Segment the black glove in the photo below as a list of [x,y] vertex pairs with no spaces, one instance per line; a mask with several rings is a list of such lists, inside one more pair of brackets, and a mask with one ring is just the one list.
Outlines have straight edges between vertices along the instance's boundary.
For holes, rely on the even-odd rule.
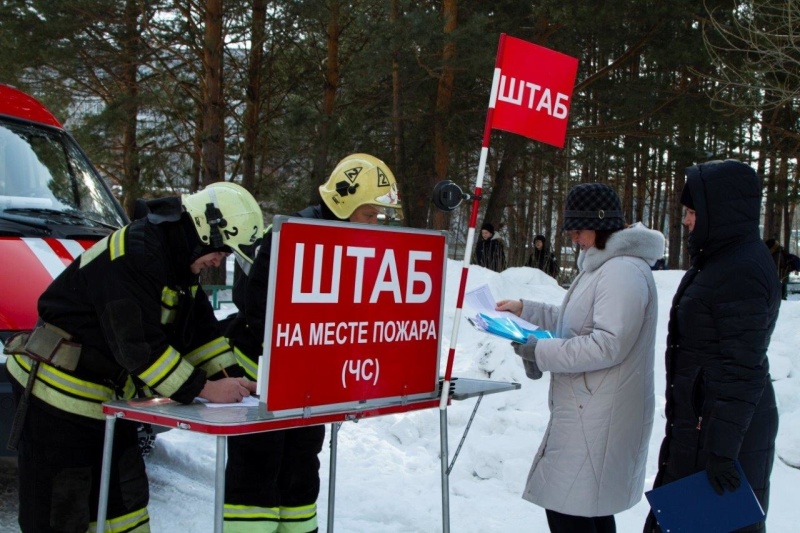
[[709,455],[705,468],[710,484],[717,494],[722,495],[726,487],[731,492],[736,490],[741,484],[740,475],[734,464],[734,460],[712,454]]
[[536,364],[535,353],[535,347],[538,341],[536,337],[530,336],[525,344],[521,344],[516,342],[511,343],[515,353],[523,359],[523,365],[525,369],[527,377],[534,380],[540,379],[543,374]]

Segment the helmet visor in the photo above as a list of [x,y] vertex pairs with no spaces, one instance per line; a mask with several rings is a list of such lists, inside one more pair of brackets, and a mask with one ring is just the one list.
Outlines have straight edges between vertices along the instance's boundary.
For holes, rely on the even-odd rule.
[[375,205],[378,210],[378,217],[382,222],[386,223],[403,220],[403,214],[402,210],[400,206],[389,208]]
[[382,220],[389,221],[398,221],[403,219],[403,215],[396,184],[392,183],[390,188],[386,193],[375,198],[375,202],[373,205],[379,209],[379,215]]

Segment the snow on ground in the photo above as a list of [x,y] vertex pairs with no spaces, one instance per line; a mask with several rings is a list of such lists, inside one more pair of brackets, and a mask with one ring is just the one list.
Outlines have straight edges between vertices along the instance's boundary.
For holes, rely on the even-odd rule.
[[[548,422],[547,397],[549,377],[536,381],[527,380],[520,361],[507,342],[472,329],[462,317],[453,375],[458,377],[520,382],[521,390],[484,396],[449,479],[450,524],[452,532],[467,533],[548,531],[544,511],[520,498],[530,464]],[[334,516],[334,531],[349,533],[426,533],[442,530],[439,411],[433,409],[368,419],[342,425],[339,431]],[[200,533],[213,531],[213,485],[216,443],[212,436],[173,430],[159,435],[156,449],[147,461],[152,490],[150,510],[153,532],[180,531]],[[770,360],[781,416],[777,444],[778,456],[772,476],[772,496],[767,525],[771,532],[795,532],[800,516],[795,490],[800,482],[800,470],[788,467],[785,462],[800,466],[800,378],[800,300],[784,301],[770,350]],[[559,304],[565,291],[540,271],[527,268],[513,268],[499,274],[471,265],[467,289],[488,283],[496,299],[524,297]],[[659,271],[654,273],[659,293],[659,322],[656,350],[657,419],[650,445],[645,489],[649,489],[656,472],[656,456],[663,433],[664,352],[669,305],[683,271]],[[449,347],[462,263],[451,260],[448,264],[441,367],[443,371]],[[448,409],[448,443],[451,461],[477,400],[454,402]],[[616,516],[619,532],[640,532],[649,507],[644,498],[635,507]],[[321,455],[322,490],[318,501],[320,530],[326,532],[330,453],[327,444]],[[222,309],[220,317],[231,311]]]

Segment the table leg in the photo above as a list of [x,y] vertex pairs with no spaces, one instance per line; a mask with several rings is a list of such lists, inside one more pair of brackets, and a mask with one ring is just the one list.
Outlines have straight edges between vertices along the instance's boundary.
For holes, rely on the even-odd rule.
[[448,442],[447,421],[447,409],[439,409],[440,417],[440,445],[441,467],[442,512],[442,529],[443,533],[450,533],[449,501],[449,470],[448,466],[449,456]]
[[328,509],[327,524],[327,533],[333,533],[334,529],[335,488],[337,450],[338,436],[338,432],[342,422],[333,422],[331,426],[330,457],[329,476]]
[[225,478],[225,468],[227,440],[227,436],[217,436],[216,462],[215,479],[215,506],[214,529],[214,533],[222,533],[224,520]]
[[98,504],[97,527],[97,532],[104,532],[106,523],[107,513],[107,501],[108,497],[111,462],[113,451],[114,432],[116,419],[116,415],[106,415],[106,421],[100,483],[100,491]]

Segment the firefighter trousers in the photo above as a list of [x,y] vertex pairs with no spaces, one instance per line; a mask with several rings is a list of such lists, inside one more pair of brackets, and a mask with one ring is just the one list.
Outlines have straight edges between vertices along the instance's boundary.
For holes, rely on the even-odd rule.
[[[59,416],[57,411],[33,399],[29,404],[18,452],[19,498],[19,529],[25,533],[82,533],[96,531],[96,525],[105,431],[105,422],[74,415]],[[149,517],[147,510],[149,491],[144,462],[139,452],[136,424],[120,419],[116,422],[109,485],[106,531],[149,532]],[[18,403],[22,390],[12,379],[14,400]]]
[[325,437],[325,426],[311,426],[232,437],[228,437],[228,459],[226,468],[225,489],[224,532],[229,533],[311,533],[318,531],[316,503],[320,487],[319,469],[320,463],[318,456]]

